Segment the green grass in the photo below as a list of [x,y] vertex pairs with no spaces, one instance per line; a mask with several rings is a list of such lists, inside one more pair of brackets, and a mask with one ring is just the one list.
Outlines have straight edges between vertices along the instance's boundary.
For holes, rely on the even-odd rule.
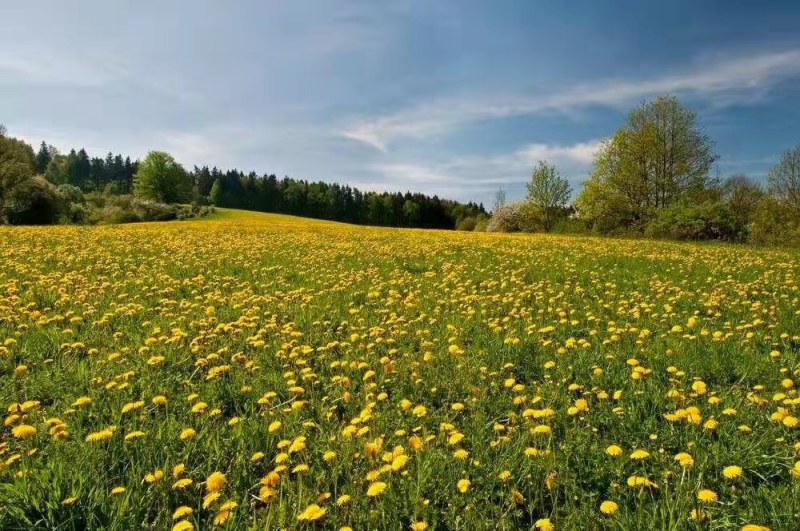
[[[101,227],[0,228],[0,363],[0,403],[9,410],[0,441],[0,529],[170,529],[175,508],[192,507],[188,521],[197,529],[211,528],[225,501],[237,502],[221,529],[315,528],[408,529],[413,522],[426,522],[430,529],[532,529],[546,518],[558,529],[737,529],[750,522],[778,530],[800,527],[800,481],[790,474],[799,458],[800,427],[790,427],[800,405],[800,261],[797,253],[740,247],[537,235],[504,235],[373,228],[222,209],[200,220]],[[227,476],[219,499],[204,509],[205,479],[216,470]],[[664,415],[693,406],[700,410],[701,422],[669,421]],[[326,511],[317,522],[298,521],[297,516],[313,502]],[[259,481],[276,469],[280,479],[268,501]],[[192,485],[175,491],[172,468],[180,463]],[[110,439],[85,443],[86,435],[115,425]],[[703,504],[696,499],[701,487],[716,491],[719,502]],[[656,487],[629,487],[626,482],[631,475],[646,476]],[[386,482],[386,491],[376,498],[365,495],[372,481]],[[287,445],[303,436],[306,446],[282,461]],[[682,451],[691,454],[695,465],[684,470],[673,458]],[[11,431],[22,424],[37,429],[31,438],[16,438]],[[729,481],[721,472],[729,464],[742,467],[742,477]],[[605,499],[619,504],[616,515],[602,515],[598,508]],[[628,458],[639,447],[650,453],[642,462]],[[408,463],[394,471],[389,465],[402,452]],[[605,454],[612,443],[624,448],[619,458]],[[218,378],[206,379],[211,368],[229,366]],[[145,406],[122,414],[124,405],[142,400]],[[151,484],[144,478],[158,469],[165,477]],[[553,416],[533,418],[530,411],[548,408]],[[190,426],[197,436],[181,441],[180,432]],[[464,494],[455,485],[464,477],[472,483]],[[703,395],[691,389],[697,379],[707,384]],[[92,398],[89,405],[71,407],[82,395]],[[549,434],[530,433],[536,425],[550,426]],[[196,402],[208,403],[204,413],[190,412]],[[13,405],[35,400],[16,416]],[[702,509],[704,520],[691,520],[692,509]],[[48,433],[62,422],[64,438]],[[583,399],[589,411],[569,411]],[[167,405],[152,404],[158,394],[167,397]],[[343,493],[352,496],[348,504],[335,504]],[[470,453],[464,460],[453,456],[458,448]],[[134,430],[146,435],[125,442]],[[415,450],[412,435],[426,442]],[[280,430],[267,430],[278,419]]]

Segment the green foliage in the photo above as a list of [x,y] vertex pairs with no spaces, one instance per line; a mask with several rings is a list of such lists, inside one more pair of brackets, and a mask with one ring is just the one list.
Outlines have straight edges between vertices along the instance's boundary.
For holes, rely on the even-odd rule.
[[194,203],[190,205],[181,205],[177,207],[176,216],[177,220],[186,220],[203,217],[213,214],[216,210],[213,206],[201,205]]
[[732,176],[725,180],[720,189],[720,197],[728,206],[731,213],[739,224],[745,226],[751,221],[760,201],[764,198],[764,192],[760,185],[744,175],[737,174]]
[[20,183],[11,190],[5,200],[5,213],[8,223],[14,225],[42,225],[59,223],[64,209],[65,202],[64,198],[59,192],[57,188],[40,176],[34,176]]
[[748,241],[753,244],[783,247],[800,247],[800,216],[787,203],[766,195],[758,204],[753,214]]
[[707,201],[702,203],[683,202],[674,204],[659,210],[656,215],[648,224],[645,229],[645,235],[651,237],[693,241],[702,240],[742,241],[746,240],[746,228],[736,219],[728,205],[720,201]]
[[6,222],[21,207],[18,203],[20,194],[16,189],[29,181],[33,177],[35,166],[35,158],[32,148],[21,140],[0,135],[0,223]]
[[99,193],[91,193],[86,195],[86,199],[89,210],[86,223],[93,224],[115,224],[148,221],[166,221],[176,219],[178,208],[175,206],[148,200],[135,196],[129,195],[109,196]]
[[456,230],[463,231],[474,231],[477,224],[477,220],[475,217],[469,216],[461,219],[456,225]]
[[62,155],[56,155],[49,161],[44,174],[46,179],[56,185],[69,184],[69,162],[67,157]]
[[642,231],[648,221],[657,211],[682,199],[692,192],[705,188],[708,184],[708,172],[716,157],[713,153],[711,140],[697,129],[695,114],[681,106],[675,97],[661,97],[651,102],[644,104],[630,113],[627,124],[604,143],[596,158],[592,174],[576,201],[581,215],[591,223],[600,227],[601,232],[608,232],[620,227]]
[[220,179],[216,179],[213,183],[209,195],[209,201],[214,205],[218,206],[224,204],[224,200],[223,196],[222,185]]
[[150,151],[145,159],[140,165],[134,177],[134,194],[140,198],[163,203],[175,203],[190,201],[192,184],[190,178],[182,166],[174,160],[172,156],[164,152],[158,151]]
[[565,208],[571,193],[571,189],[567,180],[560,175],[554,165],[549,164],[545,161],[539,161],[532,174],[531,179],[527,184],[527,201],[540,212],[542,219],[542,228],[546,231],[551,231],[556,222],[565,215]]
[[770,193],[780,201],[784,203],[794,212],[800,216],[800,145],[793,149],[787,150],[782,156],[779,162],[768,172],[768,184]]

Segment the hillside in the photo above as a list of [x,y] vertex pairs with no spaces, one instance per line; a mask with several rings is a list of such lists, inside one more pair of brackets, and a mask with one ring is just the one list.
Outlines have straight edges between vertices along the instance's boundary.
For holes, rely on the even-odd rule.
[[8,411],[0,435],[0,528],[206,529],[215,524],[232,529],[553,529],[733,528],[753,523],[784,530],[798,526],[800,427],[800,263],[797,253],[723,245],[700,245],[548,235],[473,233],[358,226],[277,215],[223,209],[197,220],[108,226],[0,227],[0,403]]

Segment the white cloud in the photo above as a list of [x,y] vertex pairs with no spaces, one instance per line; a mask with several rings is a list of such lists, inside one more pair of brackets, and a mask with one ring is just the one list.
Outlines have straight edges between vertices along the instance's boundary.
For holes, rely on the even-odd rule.
[[355,123],[341,131],[341,135],[367,144],[385,152],[389,143],[400,138],[424,138],[451,131],[466,123],[548,111],[568,112],[578,108],[597,105],[604,106],[620,106],[645,98],[667,93],[691,96],[723,105],[760,97],[763,92],[780,80],[800,74],[800,50],[789,50],[728,59],[697,66],[687,72],[643,80],[607,80],[578,86],[553,93],[505,99],[441,100]]
[[518,190],[528,181],[532,167],[541,159],[556,165],[560,172],[575,185],[587,177],[595,154],[602,143],[601,138],[573,144],[532,143],[507,153],[485,156],[460,156],[443,161],[423,162],[415,161],[378,164],[370,168],[382,178],[380,182],[363,183],[372,189],[405,191],[417,189],[422,185],[427,192],[458,199],[486,199],[500,186]]
[[562,145],[538,143],[529,144],[517,151],[515,155],[530,164],[534,163],[539,160],[546,160],[552,162],[573,162],[585,165],[591,164],[602,142],[601,140],[591,140],[593,141],[581,142],[571,145]]

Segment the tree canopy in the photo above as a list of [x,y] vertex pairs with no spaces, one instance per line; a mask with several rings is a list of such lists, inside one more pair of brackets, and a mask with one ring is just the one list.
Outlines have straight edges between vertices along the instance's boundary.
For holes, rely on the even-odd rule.
[[800,216],[800,146],[793,148],[784,152],[780,160],[768,173],[768,184],[770,193],[783,202],[796,213]]
[[527,200],[540,211],[545,231],[551,231],[558,218],[562,215],[570,197],[571,189],[567,180],[560,175],[555,166],[544,161],[539,161],[527,185]]
[[160,151],[150,151],[145,159],[139,166],[138,170],[134,176],[134,194],[145,199],[166,203],[186,202],[191,200],[192,184],[191,179],[183,167],[168,153]]
[[657,210],[670,205],[694,191],[702,190],[708,185],[710,168],[716,159],[711,140],[697,126],[695,113],[683,107],[674,96],[658,98],[635,109],[628,116],[627,124],[603,144],[595,160],[592,174],[576,200],[582,215],[598,223],[625,226],[642,225],[654,215]]

